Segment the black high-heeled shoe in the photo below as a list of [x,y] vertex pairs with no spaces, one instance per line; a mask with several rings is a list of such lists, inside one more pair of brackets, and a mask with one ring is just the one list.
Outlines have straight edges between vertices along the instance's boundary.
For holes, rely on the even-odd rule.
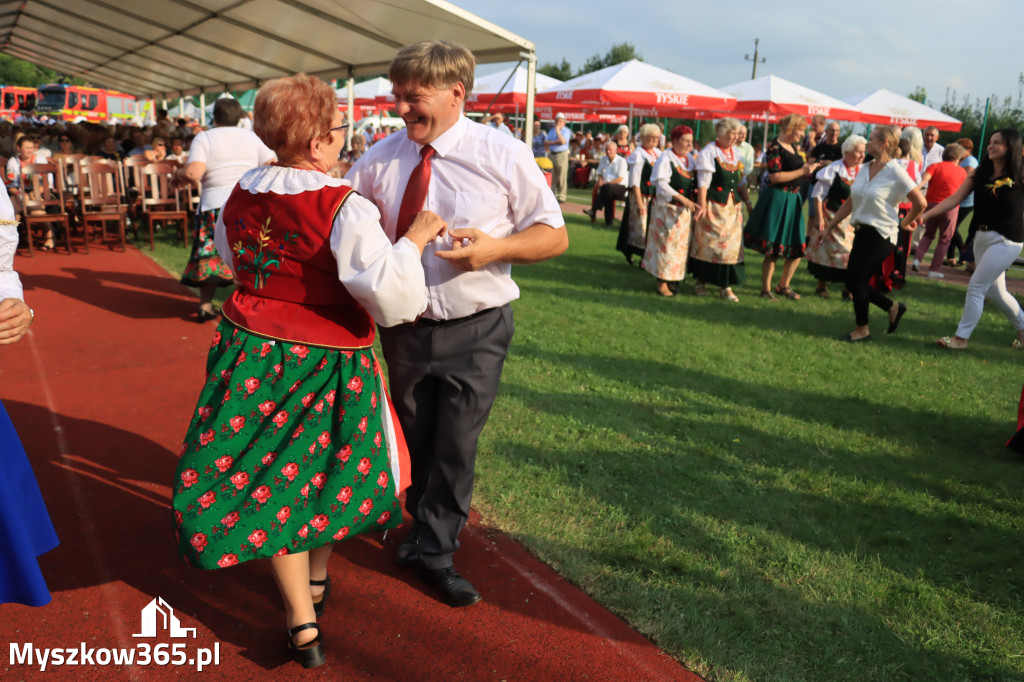
[[208,311],[200,307],[197,314],[197,322],[202,323],[217,318],[219,315],[219,313],[215,311]]
[[[325,654],[318,624],[314,622],[310,622],[295,627],[288,630],[288,647],[293,657],[306,669],[318,667],[326,662]],[[293,640],[294,635],[308,629],[317,629],[317,635],[313,640],[301,645],[296,646]]]
[[323,586],[324,588],[323,592],[319,596],[319,600],[314,598],[313,604],[315,613],[318,618],[322,616],[325,610],[325,606],[331,591],[331,579],[329,575],[323,580],[314,580],[312,579],[309,581],[311,586]]

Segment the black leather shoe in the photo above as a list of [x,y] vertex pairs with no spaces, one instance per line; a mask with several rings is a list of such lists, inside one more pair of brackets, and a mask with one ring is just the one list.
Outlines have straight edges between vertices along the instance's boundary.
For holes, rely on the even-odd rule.
[[907,307],[903,302],[898,303],[897,312],[894,320],[891,321],[887,329],[887,333],[891,334],[896,331],[904,314],[907,312]]
[[[326,662],[324,647],[321,639],[319,626],[315,623],[307,623],[288,630],[288,647],[294,659],[307,669],[318,667]],[[317,629],[317,635],[313,640],[298,646],[294,643],[294,635],[306,629]]]
[[327,601],[331,592],[331,580],[329,575],[323,580],[309,580],[311,586],[323,586],[324,590],[318,597],[314,599],[313,603],[315,615],[319,618],[323,615]]
[[399,546],[395,556],[395,563],[402,566],[414,566],[418,564],[420,558],[419,533],[415,526],[405,540]]
[[451,606],[458,607],[468,606],[481,601],[482,597],[469,581],[459,575],[452,566],[439,569],[430,569],[424,566],[420,566],[420,576],[434,587],[440,594],[445,602]]

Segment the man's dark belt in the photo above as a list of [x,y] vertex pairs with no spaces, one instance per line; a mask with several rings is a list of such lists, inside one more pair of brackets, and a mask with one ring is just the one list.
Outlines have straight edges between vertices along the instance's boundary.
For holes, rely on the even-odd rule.
[[464,317],[443,320],[439,320],[422,317],[412,324],[428,326],[440,326],[459,323],[480,317],[497,309],[498,308],[488,308]]

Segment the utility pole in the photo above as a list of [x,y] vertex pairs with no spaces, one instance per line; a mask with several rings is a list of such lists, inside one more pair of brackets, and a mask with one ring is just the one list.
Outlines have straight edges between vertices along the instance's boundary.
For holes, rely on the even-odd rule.
[[759,51],[758,47],[759,45],[759,39],[755,37],[755,49],[753,58],[751,58],[749,54],[745,55],[745,61],[753,61],[753,67],[751,79],[756,79],[757,70],[758,62],[765,63],[765,58],[758,59]]

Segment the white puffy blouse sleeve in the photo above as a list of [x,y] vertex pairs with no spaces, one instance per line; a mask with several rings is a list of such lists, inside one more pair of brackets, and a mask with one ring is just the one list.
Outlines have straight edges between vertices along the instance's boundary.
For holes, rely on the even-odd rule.
[[830,164],[816,173],[816,182],[811,192],[811,199],[818,199],[824,201],[833,182],[836,174],[844,162],[840,160]]
[[415,320],[426,310],[428,299],[424,273],[419,250],[413,242],[404,237],[392,245],[381,226],[379,211],[373,204],[359,195],[353,194],[345,203],[335,219],[330,237],[330,246],[337,262],[339,279],[349,292],[369,313],[380,326],[388,327]]
[[14,258],[18,243],[18,234],[17,227],[18,223],[12,203],[6,191],[0,191],[0,300],[11,298],[23,300],[23,288],[18,275],[13,268]]
[[706,188],[710,186],[711,181],[715,168],[715,161],[717,153],[717,146],[710,142],[699,152],[695,164],[697,172],[697,181],[698,187]]
[[655,185],[656,191],[656,200],[666,203],[670,203],[677,194],[670,186],[671,172],[672,168],[670,158],[668,153],[663,153],[654,164],[651,176],[651,183]]
[[227,240],[226,229],[223,220],[222,210],[218,215],[215,225],[214,234],[214,244],[218,254],[230,270],[234,272],[233,255]]

